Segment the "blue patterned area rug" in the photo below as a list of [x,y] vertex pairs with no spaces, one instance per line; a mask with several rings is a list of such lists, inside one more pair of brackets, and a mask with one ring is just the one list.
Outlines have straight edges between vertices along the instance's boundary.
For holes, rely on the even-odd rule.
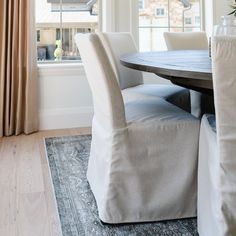
[[91,135],[84,135],[82,136],[47,138],[45,141],[48,158],[55,191],[62,228],[63,234],[65,236],[156,236],[188,236],[197,235],[197,228],[196,219],[188,219],[171,221],[167,221],[151,223],[117,225],[103,225],[99,219],[95,200],[88,183],[86,177],[87,166],[89,155],[91,139]]

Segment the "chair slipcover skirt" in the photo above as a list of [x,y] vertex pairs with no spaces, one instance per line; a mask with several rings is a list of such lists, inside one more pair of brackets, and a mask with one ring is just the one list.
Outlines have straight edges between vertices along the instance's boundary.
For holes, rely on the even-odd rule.
[[218,156],[216,133],[213,129],[209,122],[208,117],[210,115],[204,115],[202,119],[201,127],[200,140],[199,158],[198,167],[199,171],[198,172],[198,215],[201,217],[198,217],[198,231],[201,236],[206,236],[211,235],[218,236],[220,232],[218,228],[217,219],[219,217],[219,213],[216,206],[218,197],[217,194],[217,187],[218,183],[217,168],[218,168],[217,163],[217,154]]
[[196,182],[198,139],[199,122],[189,114],[184,112],[180,109],[164,101],[165,100],[154,100],[139,102],[131,102],[126,105],[127,128],[110,131],[102,129],[94,116],[92,136],[93,135],[91,151],[87,176],[91,187],[96,199],[98,207],[99,215],[102,221],[108,223],[120,223],[154,221],[192,217],[196,217]]

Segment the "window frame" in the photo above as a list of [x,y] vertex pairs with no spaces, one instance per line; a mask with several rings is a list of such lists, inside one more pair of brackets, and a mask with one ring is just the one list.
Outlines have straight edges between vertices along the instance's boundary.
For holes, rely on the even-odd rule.
[[[68,60],[65,59],[57,61],[55,60],[37,60],[37,64],[40,65],[60,65],[72,65],[70,64],[82,65],[82,60]],[[103,0],[99,0],[98,3],[98,31],[101,31],[102,29],[102,20],[103,16],[102,15],[103,11],[102,10]],[[67,11],[63,11],[61,7],[61,11],[60,22],[62,19],[62,13]],[[38,30],[36,26],[36,35],[37,37],[37,32],[40,31],[40,32],[41,33],[41,31],[42,30]],[[36,43],[38,43],[38,36],[36,39]],[[59,23],[62,25],[63,23],[63,21]],[[39,38],[41,37],[41,34],[40,35]],[[63,31],[63,26],[62,29]],[[62,3],[62,0],[61,1]],[[36,23],[37,25],[37,22]]]
[[[170,14],[169,16],[170,8],[170,4],[171,0],[167,0],[168,4],[168,6],[166,9],[166,16],[168,17],[168,21],[166,26],[146,25],[141,25],[140,23],[139,12],[139,8],[138,11],[137,15],[138,23],[137,21],[138,29],[138,34],[137,32],[138,37],[137,37],[136,41],[138,44],[139,49],[141,45],[140,42],[140,30],[143,29],[151,29],[166,29],[167,32],[171,32],[171,30],[175,28],[178,29],[178,28],[183,30],[180,31],[185,32],[189,31],[189,29],[192,29],[194,32],[195,30],[193,29],[199,29],[197,30],[201,31],[205,29],[205,14],[204,16],[205,8],[204,1],[202,0],[198,0],[199,6],[199,11],[200,23],[195,23],[194,19],[192,19],[192,24],[188,25],[189,24],[185,25],[185,20],[182,21],[182,25],[180,26],[172,26],[170,22]],[[183,16],[187,17],[184,13],[191,9],[186,8],[183,12],[182,14],[182,18]],[[158,8],[161,7],[160,5]],[[147,49],[148,48],[144,49],[147,50]]]

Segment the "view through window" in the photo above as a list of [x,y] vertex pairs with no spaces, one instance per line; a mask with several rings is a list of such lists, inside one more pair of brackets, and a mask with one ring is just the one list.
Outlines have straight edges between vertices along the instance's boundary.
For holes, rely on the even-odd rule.
[[167,31],[174,32],[181,32],[200,31],[201,27],[201,21],[200,0],[139,0],[139,33],[140,51],[161,50],[166,50],[166,46],[164,38],[163,33]]
[[37,39],[37,52],[38,61],[50,61],[73,60],[80,60],[79,53],[74,41],[74,35],[77,33],[83,33],[94,32],[98,30],[98,0],[36,0],[36,17]]

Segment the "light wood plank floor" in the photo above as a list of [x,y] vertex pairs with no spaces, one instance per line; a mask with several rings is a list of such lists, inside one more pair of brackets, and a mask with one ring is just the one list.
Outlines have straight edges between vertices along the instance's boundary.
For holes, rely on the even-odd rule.
[[15,137],[8,137],[0,138],[0,236],[61,236],[62,234],[57,208],[50,172],[44,145],[44,137],[67,136],[85,134],[90,134],[91,132],[90,128],[79,128],[77,129],[69,129],[61,130],[43,131],[30,135],[22,135]]

